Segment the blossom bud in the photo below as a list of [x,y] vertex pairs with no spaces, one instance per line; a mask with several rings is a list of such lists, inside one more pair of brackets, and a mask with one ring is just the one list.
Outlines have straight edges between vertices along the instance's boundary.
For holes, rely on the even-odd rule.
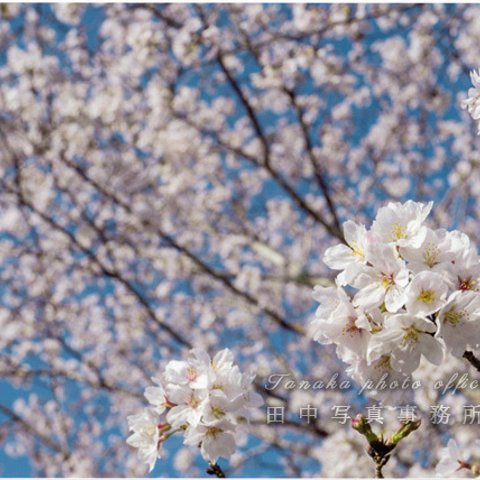
[[411,433],[419,428],[421,424],[421,420],[419,419],[405,422],[389,439],[389,443],[393,445],[397,445],[401,440],[405,438]]
[[364,435],[369,443],[375,442],[379,441],[377,435],[372,431],[371,427],[366,418],[362,414],[358,414],[351,422],[353,428],[359,432],[360,434]]

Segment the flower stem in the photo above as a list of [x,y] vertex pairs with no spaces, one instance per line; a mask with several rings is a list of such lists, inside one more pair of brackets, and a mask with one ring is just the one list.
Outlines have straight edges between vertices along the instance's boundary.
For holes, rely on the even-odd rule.
[[384,478],[384,476],[382,470],[388,461],[390,457],[388,456],[386,457],[380,457],[374,458],[375,466],[375,478]]
[[226,478],[225,474],[219,465],[216,463],[209,462],[209,465],[207,471],[206,469],[206,473],[210,475],[214,475],[218,478]]

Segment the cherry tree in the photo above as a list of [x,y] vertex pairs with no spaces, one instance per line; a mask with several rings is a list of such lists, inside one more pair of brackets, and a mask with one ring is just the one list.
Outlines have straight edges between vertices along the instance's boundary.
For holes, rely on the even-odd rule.
[[[36,476],[118,476],[153,475],[297,476],[354,477],[386,474],[399,477],[453,473],[455,465],[478,475],[478,421],[460,422],[465,406],[478,406],[478,390],[470,386],[480,371],[477,324],[466,324],[456,309],[477,316],[480,269],[474,242],[480,233],[479,202],[478,81],[476,47],[480,39],[480,7],[473,5],[363,5],[78,4],[5,5],[1,6],[0,119],[1,288],[0,319],[0,444],[10,459],[3,473],[12,476],[20,463]],[[379,372],[374,365],[391,352],[398,380],[413,372],[423,387],[409,390],[406,397],[379,398],[373,388],[357,390]],[[415,405],[418,417],[399,423],[395,410],[385,410],[383,423],[365,420],[366,411],[378,402]],[[447,423],[428,421],[434,405],[447,407],[458,420]],[[449,382],[458,372],[470,376],[453,394],[430,385]],[[394,347],[406,328],[421,348],[407,351]],[[354,324],[336,324],[328,300],[336,301]],[[297,388],[304,380],[333,379],[335,388]],[[268,424],[267,407],[284,407],[285,421]],[[350,406],[348,422],[338,422],[334,406]],[[300,418],[300,409],[314,406],[318,418]],[[364,328],[366,340],[344,336],[345,328],[355,335]],[[374,248],[365,239],[373,232],[379,241]],[[351,389],[339,386],[354,379]]]

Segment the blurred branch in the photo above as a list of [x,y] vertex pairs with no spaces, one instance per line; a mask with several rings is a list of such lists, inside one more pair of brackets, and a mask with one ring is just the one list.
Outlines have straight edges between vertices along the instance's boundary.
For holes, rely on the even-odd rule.
[[53,440],[52,438],[41,433],[32,425],[32,423],[25,420],[7,406],[0,404],[0,412],[12,420],[16,424],[20,426],[26,432],[36,438],[47,447],[63,455],[63,459],[65,460],[71,455],[67,448],[63,445]]
[[[229,83],[247,112],[249,118],[260,140],[263,147],[263,162],[259,166],[263,167],[282,188],[295,202],[298,206],[317,222],[324,226],[327,231],[335,237],[344,241],[342,232],[328,223],[318,213],[311,208],[308,204],[296,191],[280,173],[273,168],[270,158],[270,152],[267,141],[256,115],[253,109],[243,93],[238,83],[234,77],[230,72],[224,63],[222,55],[218,54],[217,58],[218,62]],[[258,165],[258,162],[254,159],[253,161]]]
[[[119,275],[119,273],[109,268],[102,263],[93,251],[81,244],[75,235],[60,225],[47,215],[39,210],[21,194],[21,190],[14,190],[10,187],[1,179],[0,184],[5,191],[17,195],[21,205],[27,208],[38,216],[54,229],[68,237],[72,244],[94,262],[104,275],[117,281],[123,285],[127,290],[135,296],[145,309],[149,317],[175,340],[180,344],[187,347],[191,347],[191,344],[171,327],[163,322],[157,317],[150,304],[144,295],[126,279]],[[17,179],[17,189],[20,182]]]
[[[299,325],[290,323],[275,311],[265,306],[261,306],[257,298],[253,297],[250,293],[242,291],[238,288],[222,273],[218,272],[194,254],[187,248],[181,245],[170,235],[165,232],[158,226],[142,220],[142,223],[149,228],[154,228],[161,238],[169,244],[173,248],[187,257],[204,272],[225,286],[229,290],[236,295],[242,298],[255,307],[262,311],[276,323],[284,329],[303,335],[303,328]],[[108,191],[87,175],[81,168],[69,161],[63,160],[69,167],[73,169],[86,181],[91,185],[95,187],[98,192],[108,198],[131,214],[134,214],[132,206],[119,198],[113,193]]]
[[335,236],[345,242],[334,203],[332,199],[326,182],[324,178],[324,173],[318,163],[316,156],[315,156],[307,124],[304,115],[304,113],[297,100],[296,95],[293,89],[283,88],[289,98],[291,103],[294,108],[303,136],[308,158],[313,169],[315,178],[321,190],[326,201],[334,222]]

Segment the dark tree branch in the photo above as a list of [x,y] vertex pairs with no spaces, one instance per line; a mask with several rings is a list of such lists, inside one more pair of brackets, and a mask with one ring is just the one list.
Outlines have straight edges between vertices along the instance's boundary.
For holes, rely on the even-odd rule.
[[302,109],[297,101],[294,91],[289,89],[285,89],[286,94],[287,94],[296,113],[297,118],[301,128],[304,140],[308,158],[313,169],[315,178],[326,201],[330,212],[333,218],[334,224],[337,231],[337,237],[343,237],[341,230],[339,221],[335,206],[330,195],[329,189],[324,177],[324,173],[321,168],[314,153],[313,147],[307,123]]
[[473,352],[469,351],[467,351],[463,354],[463,358],[465,358],[479,373],[480,371],[480,359],[475,356]]
[[[221,283],[229,290],[237,296],[242,298],[252,305],[258,308],[262,311],[276,323],[283,328],[289,331],[299,334],[303,334],[303,328],[299,325],[290,323],[275,311],[267,307],[261,306],[257,298],[253,297],[250,293],[242,291],[233,284],[231,280],[222,273],[217,271],[198,257],[187,248],[179,244],[172,236],[165,232],[159,226],[154,226],[155,230],[162,239],[170,246],[187,257],[205,273],[216,280]],[[130,214],[134,214],[132,206],[119,198],[113,193],[109,192],[89,176],[78,166],[69,161],[63,160],[65,164],[72,168],[86,181],[91,185],[95,187],[97,191],[114,202]],[[153,227],[150,223],[148,226]]]

